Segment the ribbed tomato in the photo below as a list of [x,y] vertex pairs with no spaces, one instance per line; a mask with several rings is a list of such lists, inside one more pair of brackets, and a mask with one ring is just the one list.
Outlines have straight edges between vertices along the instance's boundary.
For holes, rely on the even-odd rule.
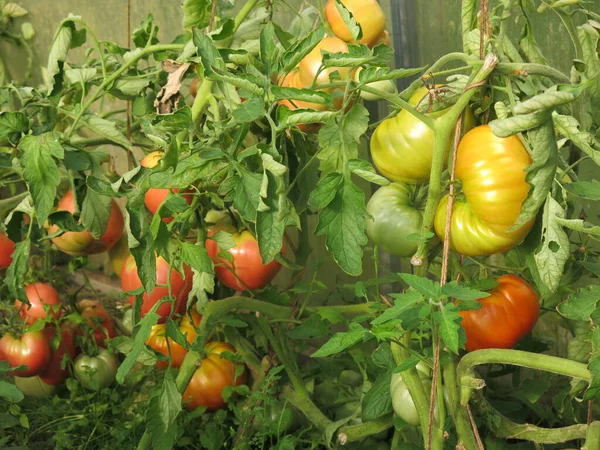
[[[143,294],[143,301],[141,307],[141,317],[145,316],[158,301],[170,294],[175,297],[174,308],[173,312],[177,314],[183,314],[185,310],[187,299],[192,287],[192,272],[190,267],[186,265],[183,266],[184,276],[174,269],[169,271],[169,265],[165,259],[161,257],[156,257],[156,285],[152,292]],[[130,255],[125,262],[121,274],[121,283],[123,291],[134,291],[142,287],[142,283],[137,272],[137,266],[133,255]],[[162,317],[158,322],[163,322],[170,314],[172,307],[171,303],[166,302],[157,308],[156,313]],[[128,299],[132,306],[135,302],[135,296],[131,295]],[[170,277],[170,282],[171,292],[167,286]]]
[[52,396],[56,390],[56,386],[45,383],[39,376],[25,377],[19,377],[15,376],[14,379],[15,384],[20,391],[27,397],[38,399],[43,399]]
[[[108,224],[105,232],[97,241],[89,231],[72,232],[68,231],[59,236],[52,239],[53,244],[61,251],[70,255],[79,256],[101,253],[109,249],[119,240],[122,235],[124,227],[124,219],[120,209],[113,199],[111,202],[111,209]],[[69,211],[72,215],[76,209],[75,200],[73,192],[69,190],[61,199],[58,204],[57,210]],[[48,230],[49,235],[59,231],[58,225],[52,225]]]
[[[144,199],[146,207],[154,215],[161,205],[166,199],[169,193],[169,189],[163,188],[151,188],[146,191]],[[140,162],[140,165],[146,168],[152,168],[158,165],[163,155],[161,151],[154,151],[145,156]],[[182,195],[188,204],[191,204],[192,200],[192,196],[188,195]],[[161,220],[166,223],[170,223],[173,219],[173,217],[166,217]],[[174,193],[179,193],[179,188],[174,188],[170,190]]]
[[191,410],[204,406],[210,411],[220,409],[226,406],[226,402],[222,398],[223,389],[227,386],[237,386],[246,383],[246,374],[245,370],[240,376],[235,377],[236,364],[229,361],[221,356],[221,353],[228,351],[233,353],[237,350],[227,343],[219,342],[210,342],[204,348],[206,356],[201,362],[200,366],[195,372],[183,395],[183,402],[185,407]]
[[8,334],[4,335],[0,340],[0,359],[8,362],[11,367],[17,367],[21,365],[27,365],[26,369],[12,372],[13,375],[20,377],[28,377],[37,375],[44,370],[50,361],[51,351],[46,334],[40,331],[27,331],[19,337]]
[[10,266],[12,259],[12,254],[15,250],[15,246],[14,242],[7,237],[6,233],[0,230],[0,269]]
[[[339,0],[351,12],[354,19],[360,26],[362,30],[362,38],[357,42],[371,47],[375,45],[380,39],[385,30],[386,24],[386,19],[385,14],[382,9],[377,0]],[[325,12],[326,18],[329,24],[336,36],[345,41],[354,43],[353,36],[337,10],[334,0],[329,0],[325,7]]]
[[82,386],[91,390],[98,391],[111,385],[115,380],[116,374],[118,367],[118,362],[113,353],[105,349],[100,349],[97,355],[93,356],[83,354],[79,355],[74,364],[74,370],[75,376]]
[[466,334],[466,349],[470,351],[489,348],[512,348],[533,329],[539,314],[540,306],[537,294],[529,284],[523,279],[514,275],[503,275],[497,279],[498,285],[491,291],[490,296],[477,300],[483,306],[479,309],[459,312],[463,318],[462,325]]
[[65,326],[61,327],[60,333],[60,337],[57,337],[56,329],[52,326],[48,326],[43,330],[46,335],[51,349],[51,356],[47,366],[39,373],[39,377],[45,384],[54,385],[61,383],[67,377],[68,373],[67,366],[62,367],[63,360],[67,354],[69,359],[74,360],[76,353],[73,333],[71,328]]
[[[459,253],[470,256],[484,256],[506,251],[520,243],[532,227],[532,220],[514,232],[507,233],[517,218],[530,187],[525,178],[525,168],[532,162],[529,154],[517,136],[506,138],[496,137],[487,124],[473,129],[464,136],[460,143],[457,151],[456,176],[462,183],[462,193],[465,197],[457,196],[453,206],[450,239],[451,248]],[[440,201],[435,218],[435,229],[440,239],[444,239],[447,202],[447,196]]]
[[[99,300],[85,299],[78,302],[78,307],[80,314],[86,323],[91,329],[95,340],[98,346],[102,347],[106,347],[106,342],[104,341],[108,338],[114,338],[116,334],[112,318],[107,312]],[[80,328],[75,332],[79,335],[83,335],[84,331]]]
[[222,224],[209,228],[207,235],[209,238],[221,230],[231,233],[236,246],[227,250],[233,256],[233,264],[217,255],[219,251],[217,242],[211,239],[204,241],[209,256],[215,265],[215,273],[220,282],[234,290],[241,291],[261,289],[268,285],[281,269],[281,264],[274,259],[266,265],[262,263],[262,259],[256,238],[247,229],[239,233],[232,224]]
[[31,305],[27,305],[19,300],[15,300],[15,308],[21,317],[25,320],[27,324],[32,324],[38,319],[43,319],[47,317],[49,311],[53,319],[58,319],[61,315],[61,301],[58,293],[51,284],[36,282],[25,287],[25,293]]
[[[180,367],[188,351],[179,344],[166,336],[166,324],[157,324],[152,327],[150,335],[146,341],[147,345],[157,352],[169,358],[169,348],[172,361],[172,366],[176,368]],[[195,311],[191,312],[194,323],[190,322],[188,315],[184,315],[179,325],[179,330],[182,334],[186,335],[186,339],[188,343],[192,344],[197,336],[196,329],[200,323],[201,315]],[[169,362],[161,361],[157,361],[157,367],[167,367]]]

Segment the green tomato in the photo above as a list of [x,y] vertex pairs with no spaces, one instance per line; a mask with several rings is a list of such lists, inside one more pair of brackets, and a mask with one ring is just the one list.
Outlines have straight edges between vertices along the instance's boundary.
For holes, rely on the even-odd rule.
[[396,182],[380,188],[374,193],[367,205],[367,211],[371,217],[367,224],[367,234],[375,244],[392,255],[405,257],[412,256],[416,251],[419,244],[417,240],[408,239],[410,235],[420,233],[423,219],[423,210],[416,187],[404,183]]
[[263,418],[261,418],[257,415],[254,420],[254,426],[264,432],[268,432],[273,435],[280,436],[285,435],[299,428],[300,424],[300,421],[296,410],[286,403],[277,399],[275,402],[265,406]]
[[346,386],[353,387],[357,387],[363,385],[363,376],[359,372],[351,370],[342,370],[338,378],[339,383]]
[[45,383],[41,380],[39,376],[25,377],[16,377],[15,375],[14,380],[15,384],[20,391],[27,397],[39,399],[45,398],[53,395],[56,390],[56,386]]
[[121,323],[123,327],[126,331],[128,331],[130,337],[132,335],[133,327],[133,308],[128,308],[123,314],[121,321]]
[[[416,407],[407,387],[402,378],[402,373],[392,374],[390,388],[393,408],[396,415],[409,424],[415,426],[420,425],[420,419]],[[431,372],[427,366],[421,362],[416,367],[426,393],[429,397],[432,382],[430,378]],[[436,407],[435,415],[438,419],[438,412]]]
[[87,389],[98,391],[112,384],[115,380],[117,369],[117,359],[112,353],[105,349],[100,349],[98,355],[92,356],[81,354],[76,360],[74,364],[75,376],[80,383]]

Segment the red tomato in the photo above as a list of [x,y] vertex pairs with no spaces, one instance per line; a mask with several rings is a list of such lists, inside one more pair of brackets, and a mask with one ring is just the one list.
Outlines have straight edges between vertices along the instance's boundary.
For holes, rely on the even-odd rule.
[[30,325],[34,323],[37,319],[45,319],[48,315],[49,310],[53,319],[58,319],[62,312],[60,307],[61,301],[58,292],[49,284],[37,282],[26,286],[25,292],[31,305],[28,306],[19,300],[15,300],[15,308],[23,319]]
[[61,329],[61,335],[59,339],[56,339],[56,329],[50,325],[43,330],[47,337],[51,350],[51,356],[48,365],[39,374],[40,379],[45,383],[51,385],[55,385],[60,383],[66,378],[68,371],[66,367],[62,368],[62,362],[66,353],[72,361],[76,355],[73,332],[69,327],[63,326]]
[[[166,199],[170,189],[160,188],[151,188],[146,191],[144,199],[146,207],[154,215],[161,205]],[[158,151],[154,151],[145,156],[140,162],[140,165],[146,168],[153,168],[159,163],[162,158],[162,152]],[[192,196],[188,195],[183,196],[189,206],[192,201]],[[166,223],[170,223],[173,219],[173,217],[166,217],[161,220]],[[179,193],[179,188],[174,188],[170,190],[174,193]]]
[[[106,338],[114,338],[116,334],[112,318],[103,307],[101,302],[97,300],[87,299],[78,301],[78,307],[80,314],[87,324],[92,330],[94,338],[97,344],[102,347],[106,347]],[[75,333],[82,336],[85,332],[80,328]]]
[[[169,356],[169,347],[172,360],[172,366],[177,368],[181,366],[185,357],[187,350],[179,344],[166,336],[166,324],[157,324],[152,327],[150,335],[146,341],[147,345],[157,352],[167,357]],[[185,335],[188,343],[193,343],[197,335],[196,328],[200,323],[201,315],[195,311],[192,311],[193,325],[186,314],[182,319],[179,326],[180,332]],[[169,362],[163,361],[157,361],[157,367],[167,367]],[[167,347],[167,338],[169,342]]]
[[[355,21],[361,26],[362,32],[362,38],[357,42],[371,47],[377,44],[385,30],[386,24],[386,19],[385,14],[382,9],[377,0],[340,0],[343,5],[351,12]],[[346,24],[344,22],[335,5],[335,0],[329,0],[325,7],[325,11],[326,19],[337,37],[347,42],[354,42],[352,35]]]
[[225,285],[237,291],[255,290],[264,288],[277,274],[281,268],[281,264],[275,260],[264,266],[256,238],[248,231],[238,232],[232,224],[223,224],[209,228],[208,233],[209,238],[221,230],[231,233],[236,246],[227,251],[233,256],[233,265],[225,259],[218,256],[219,251],[217,242],[208,238],[205,243],[208,254],[214,262],[217,278]]
[[466,344],[467,351],[490,348],[511,348],[532,330],[538,318],[540,306],[537,294],[526,281],[514,275],[505,275],[498,278],[498,285],[491,291],[490,296],[477,300],[483,306],[476,310],[463,311],[459,314],[463,317],[462,325],[465,330],[467,339]]
[[[124,219],[120,209],[113,199],[109,219],[106,231],[99,240],[94,239],[91,233],[87,231],[75,232],[66,232],[59,236],[52,239],[52,241],[59,250],[70,255],[79,256],[101,253],[109,249],[119,240],[122,235],[124,227]],[[67,211],[73,214],[76,207],[73,192],[69,191],[61,199],[58,204],[57,210],[62,210]],[[59,231],[58,225],[52,225],[47,232],[51,234]]]
[[50,360],[51,352],[47,337],[42,331],[37,332],[29,331],[24,333],[20,338],[7,334],[0,339],[0,360],[6,360],[12,368],[21,365],[26,365],[27,369],[12,372],[13,375],[20,377],[29,377],[39,374],[48,364]]
[[10,266],[12,259],[12,253],[14,252],[15,246],[14,242],[7,237],[6,233],[0,230],[0,269]]
[[[169,275],[169,265],[165,259],[161,257],[156,257],[156,285],[152,292],[143,294],[143,302],[141,308],[141,317],[145,316],[158,301],[170,295],[167,286]],[[184,276],[174,269],[170,271],[171,294],[175,297],[174,310],[173,312],[177,314],[183,314],[185,310],[187,299],[192,287],[192,272],[189,266],[184,265]],[[121,282],[123,291],[133,291],[142,287],[142,283],[137,272],[137,265],[132,254],[126,260],[123,266],[121,274]],[[169,316],[172,307],[171,303],[167,302],[159,306],[156,312],[162,317],[158,322],[163,322]],[[132,306],[135,302],[135,296],[131,295],[128,299]]]
[[226,402],[222,399],[222,391],[227,386],[238,386],[246,383],[246,375],[245,371],[235,379],[235,364],[220,356],[224,352],[228,351],[232,353],[236,351],[234,347],[226,343],[220,342],[212,342],[205,345],[206,358],[202,359],[201,365],[195,372],[190,382],[183,395],[184,406],[191,410],[204,406],[210,411],[220,409],[226,406]]

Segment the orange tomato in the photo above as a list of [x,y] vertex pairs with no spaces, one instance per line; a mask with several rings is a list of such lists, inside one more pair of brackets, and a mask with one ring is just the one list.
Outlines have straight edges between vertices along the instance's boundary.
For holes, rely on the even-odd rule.
[[[357,42],[371,47],[377,44],[385,32],[386,22],[385,14],[382,9],[377,0],[340,0],[343,5],[351,12],[354,19],[360,26],[362,30],[362,38]],[[345,41],[355,43],[352,34],[343,20],[336,7],[334,0],[329,0],[325,7],[325,12],[326,18],[329,24],[336,36]]]
[[[169,356],[169,347],[171,352],[172,366],[176,368],[180,367],[188,351],[179,344],[166,336],[166,324],[157,324],[152,327],[150,335],[146,341],[147,345],[157,352],[167,357]],[[200,323],[201,315],[195,311],[192,311],[193,324],[189,319],[188,315],[184,315],[179,325],[179,330],[182,334],[186,335],[186,339],[188,343],[192,344],[197,336],[196,329]],[[157,367],[167,367],[169,362],[161,361],[157,361]]]
[[25,304],[19,300],[15,300],[15,308],[27,324],[32,324],[38,319],[45,319],[48,315],[48,310],[53,319],[58,319],[61,315],[61,302],[59,294],[54,287],[47,283],[35,282],[25,287],[25,292],[30,303],[30,305]]

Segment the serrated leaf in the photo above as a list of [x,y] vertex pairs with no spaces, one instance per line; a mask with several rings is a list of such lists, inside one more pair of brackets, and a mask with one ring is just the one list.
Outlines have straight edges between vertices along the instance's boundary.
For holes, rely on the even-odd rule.
[[442,290],[441,286],[437,283],[429,279],[410,274],[404,273],[400,273],[399,275],[401,279],[407,283],[411,287],[420,293],[425,297],[430,299],[437,300],[441,299],[442,295]]
[[565,219],[557,217],[556,220],[558,223],[564,227],[572,229],[579,232],[589,234],[589,235],[600,236],[600,227],[589,223],[581,219]]
[[[202,245],[198,245],[187,242],[181,242],[181,253],[180,255],[183,262],[199,272],[203,272],[211,274],[213,273],[213,267],[212,262],[208,255],[206,248]],[[230,234],[227,235],[231,238]]]
[[543,110],[552,110],[560,106],[574,101],[576,97],[573,93],[562,91],[547,91],[517,104],[512,108],[513,114],[518,115],[528,114]]
[[365,180],[378,185],[383,186],[387,185],[391,182],[384,177],[379,175],[368,161],[364,160],[357,160],[353,159],[348,162],[348,167],[351,172]]
[[379,418],[392,411],[392,401],[390,389],[391,377],[391,372],[388,372],[380,375],[370,389],[365,395],[362,402],[362,419],[365,421],[371,421]]
[[182,6],[183,14],[183,19],[182,24],[183,28],[189,29],[196,28],[200,29],[204,28],[209,24],[211,11],[212,1],[208,0],[183,0]]
[[359,76],[359,82],[366,84],[373,83],[379,81],[401,79],[422,73],[425,67],[405,69],[391,69],[388,67],[367,67],[360,71]]
[[442,286],[442,292],[449,297],[464,301],[481,299],[489,296],[490,294],[486,292],[479,291],[465,286],[459,285],[457,281],[452,281]]
[[90,189],[88,189],[82,205],[81,216],[81,220],[84,226],[92,235],[95,239],[99,239],[105,233],[107,228],[112,206],[112,197],[106,195],[102,195]]
[[273,23],[269,22],[266,26],[263,27],[260,33],[260,55],[261,61],[266,68],[266,71],[268,75],[272,74],[275,70],[279,54],[276,44],[275,29]]
[[413,356],[410,356],[410,357],[403,361],[396,367],[394,369],[392,373],[394,374],[401,373],[412,368],[417,366],[420,361],[417,357]]
[[27,297],[24,290],[25,284],[25,278],[27,271],[31,247],[30,241],[26,239],[15,244],[15,249],[12,254],[12,262],[6,272],[6,283],[13,297],[23,300],[28,303]]
[[354,42],[355,41],[359,41],[363,36],[363,32],[361,27],[352,14],[340,0],[334,0],[335,7],[351,35]]
[[356,322],[352,322],[349,326],[349,331],[345,332],[338,332],[327,342],[324,345],[311,355],[312,358],[325,357],[337,354],[351,347],[369,335],[368,331]]
[[380,325],[392,320],[398,319],[404,311],[416,305],[424,300],[424,298],[418,291],[409,291],[402,294],[392,294],[394,301],[394,305],[386,310],[372,321],[372,325]]
[[576,196],[588,200],[596,201],[600,201],[600,182],[594,180],[592,181],[583,181],[568,183],[563,184],[564,189]]
[[16,145],[19,141],[21,135],[29,130],[29,121],[26,115],[21,112],[0,112],[0,145]]
[[440,310],[433,313],[434,321],[439,325],[439,334],[443,342],[450,350],[456,354],[458,354],[459,348],[464,347],[465,337],[464,330],[459,323],[463,320],[462,319],[458,312],[458,308],[452,303],[447,303],[440,306]]
[[81,68],[77,69],[69,69],[65,70],[65,75],[68,80],[73,84],[79,83],[83,85],[92,80],[96,75],[98,71],[94,68]]
[[263,101],[257,97],[253,97],[240,104],[233,112],[233,116],[237,121],[241,123],[248,122],[253,122],[265,116],[266,113]]
[[120,77],[114,82],[113,87],[111,91],[116,90],[122,94],[127,97],[134,97],[139,95],[150,83],[150,79],[146,78]]
[[596,358],[589,363],[588,368],[591,374],[591,380],[587,389],[584,396],[584,400],[593,400],[600,396],[600,358]]
[[0,398],[4,398],[7,401],[13,403],[17,403],[24,399],[23,393],[13,384],[6,381],[0,379]]
[[260,194],[262,183],[262,175],[240,168],[238,173],[231,176],[223,182],[219,188],[219,192],[226,195],[226,201],[232,201],[235,207],[243,218],[255,223],[257,210],[260,199]]
[[306,320],[301,324],[288,331],[287,334],[291,339],[308,339],[321,338],[329,335],[330,331],[330,326],[323,321],[319,316],[313,315]]
[[522,115],[514,116],[504,119],[499,119],[491,121],[489,124],[493,132],[496,136],[504,138],[538,127],[548,120],[551,116],[552,111],[548,110],[542,110],[533,113]]
[[54,77],[59,74],[64,63],[72,42],[73,37],[74,25],[72,21],[64,21],[57,31],[53,39],[48,57],[47,74],[49,83],[48,90],[48,94],[52,93],[54,86]]
[[86,114],[84,117],[87,127],[92,131],[97,134],[127,149],[131,151],[133,147],[131,143],[121,131],[117,128],[116,123],[99,117],[94,114]]
[[583,321],[589,321],[591,315],[595,310],[597,305],[600,300],[600,286],[596,285],[592,285],[579,289],[576,293],[571,295],[567,300],[559,304],[557,307],[558,312],[564,317],[572,320]]
[[299,62],[313,50],[324,37],[324,31],[322,27],[319,27],[305,38],[297,42],[292,46],[290,48],[286,49],[281,58],[281,73],[288,73],[299,64]]
[[600,165],[600,152],[598,149],[599,144],[595,137],[586,131],[580,129],[580,124],[575,118],[555,113],[552,116],[554,124],[558,132],[563,136],[569,139],[576,146],[589,156],[590,156],[597,165]]

